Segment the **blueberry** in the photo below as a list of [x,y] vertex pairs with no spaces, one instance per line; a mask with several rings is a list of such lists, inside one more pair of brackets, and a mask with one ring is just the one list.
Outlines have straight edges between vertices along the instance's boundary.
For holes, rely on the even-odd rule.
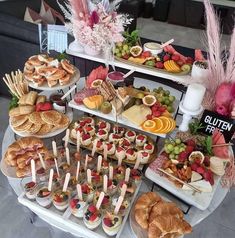
[[85,219],[88,220],[89,220],[90,217],[89,216],[85,216]]
[[119,219],[116,217],[115,219],[114,217],[114,222],[118,222]]
[[78,209],[80,208],[80,204],[78,203],[76,206],[77,210]]

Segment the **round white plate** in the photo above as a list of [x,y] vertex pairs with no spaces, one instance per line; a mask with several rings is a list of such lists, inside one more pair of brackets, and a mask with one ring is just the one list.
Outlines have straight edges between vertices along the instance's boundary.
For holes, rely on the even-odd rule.
[[[34,137],[41,138],[48,138],[53,137],[63,132],[67,129],[67,127],[59,129],[55,131],[49,133],[45,135],[38,135],[30,134],[26,132],[16,131],[12,126],[10,122],[10,120],[9,118],[9,123],[10,127],[14,133],[21,137],[36,136]],[[69,117],[70,123],[72,122],[73,118],[73,114],[72,110],[70,110],[67,106],[67,111],[66,115]]]
[[75,73],[68,84],[64,85],[60,85],[59,83],[52,87],[49,87],[46,81],[45,83],[44,81],[43,85],[39,86],[36,86],[33,82],[29,82],[28,80],[29,86],[29,87],[40,90],[48,91],[52,91],[65,89],[74,84],[80,79],[80,72],[78,68],[76,68],[76,72]]

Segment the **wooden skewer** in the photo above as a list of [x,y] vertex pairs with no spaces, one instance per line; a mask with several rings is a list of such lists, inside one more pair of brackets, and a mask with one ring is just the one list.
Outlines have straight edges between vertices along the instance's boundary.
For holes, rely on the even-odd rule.
[[178,178],[171,174],[160,168],[157,168],[159,171],[174,179],[184,185],[188,187],[197,192],[201,193],[202,191],[197,188],[196,187],[189,184]]
[[228,146],[232,146],[235,144],[231,143],[225,143],[221,144],[217,144],[211,146],[214,148],[215,147],[221,147]]

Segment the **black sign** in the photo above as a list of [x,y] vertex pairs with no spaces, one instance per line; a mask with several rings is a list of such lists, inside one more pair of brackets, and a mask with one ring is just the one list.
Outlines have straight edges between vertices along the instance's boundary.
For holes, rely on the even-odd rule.
[[231,139],[235,131],[235,122],[234,120],[223,116],[211,111],[205,110],[201,118],[200,123],[202,124],[203,128],[199,130],[199,131],[208,135],[211,135],[213,132],[215,128],[217,128],[221,131],[225,138],[225,141],[228,143]]

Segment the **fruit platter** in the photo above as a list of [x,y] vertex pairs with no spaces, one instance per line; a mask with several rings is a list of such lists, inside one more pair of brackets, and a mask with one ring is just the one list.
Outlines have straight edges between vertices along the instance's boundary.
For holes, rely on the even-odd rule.
[[101,66],[90,73],[86,82],[86,87],[74,95],[74,99],[69,102],[69,106],[76,109],[90,113],[109,120],[115,121],[121,124],[156,135],[164,136],[174,130],[176,126],[175,120],[173,118],[173,114],[177,106],[176,103],[175,96],[171,95],[169,91],[161,87],[155,88],[151,90],[143,86],[136,88],[132,86],[126,86],[124,77],[120,80],[115,80],[118,81],[115,85],[109,80],[111,73],[117,74],[119,71],[114,71],[109,73],[107,69]]
[[31,177],[24,178],[21,183],[24,192],[19,198],[19,202],[28,207],[38,214],[42,214],[53,222],[63,223],[64,226],[71,231],[76,230],[75,234],[84,235],[90,235],[90,237],[107,237],[111,236],[120,237],[128,217],[132,205],[141,185],[142,175],[137,166],[131,169],[122,164],[105,160],[103,156],[93,157],[89,154],[80,152],[80,147],[75,152],[68,148],[58,148],[53,143],[53,155],[54,159],[50,159],[51,163],[44,159],[40,160],[41,166],[37,166],[34,160],[30,160],[30,167]]
[[78,141],[78,133],[79,131],[80,143],[81,147],[102,155],[106,156],[111,159],[117,160],[129,164],[136,164],[138,160],[140,164],[147,164],[154,160],[156,156],[157,151],[157,147],[154,145],[154,141],[149,137],[145,135],[113,123],[93,117],[82,117],[75,122],[70,125],[70,133],[69,133],[71,142],[76,145]]
[[48,91],[55,90],[64,89],[72,85],[78,81],[80,77],[80,73],[78,69],[73,65],[66,58],[63,54],[59,54],[56,59],[48,55],[40,54],[36,55],[30,57],[25,63],[23,74],[24,79],[28,81],[31,88],[42,90],[50,90]]
[[200,49],[195,50],[195,54],[194,58],[182,55],[182,54],[175,50],[173,46],[169,44],[164,46],[155,42],[147,42],[142,47],[139,37],[137,36],[138,32],[134,31],[132,34],[124,33],[124,41],[116,43],[114,50],[115,59],[124,63],[133,65],[137,65],[142,67],[165,72],[172,74],[185,75],[190,74],[194,61],[200,61],[204,58],[202,53]]
[[155,161],[151,163],[146,172],[146,176],[161,186],[172,192],[178,197],[204,211],[209,205],[212,199],[216,189],[220,182],[221,178],[225,173],[225,170],[231,154],[230,148],[225,146],[223,147],[219,146],[225,144],[225,140],[221,132],[215,130],[212,136],[207,136],[200,134],[193,135],[186,133],[178,132],[175,138],[166,139],[164,143],[164,147]]

